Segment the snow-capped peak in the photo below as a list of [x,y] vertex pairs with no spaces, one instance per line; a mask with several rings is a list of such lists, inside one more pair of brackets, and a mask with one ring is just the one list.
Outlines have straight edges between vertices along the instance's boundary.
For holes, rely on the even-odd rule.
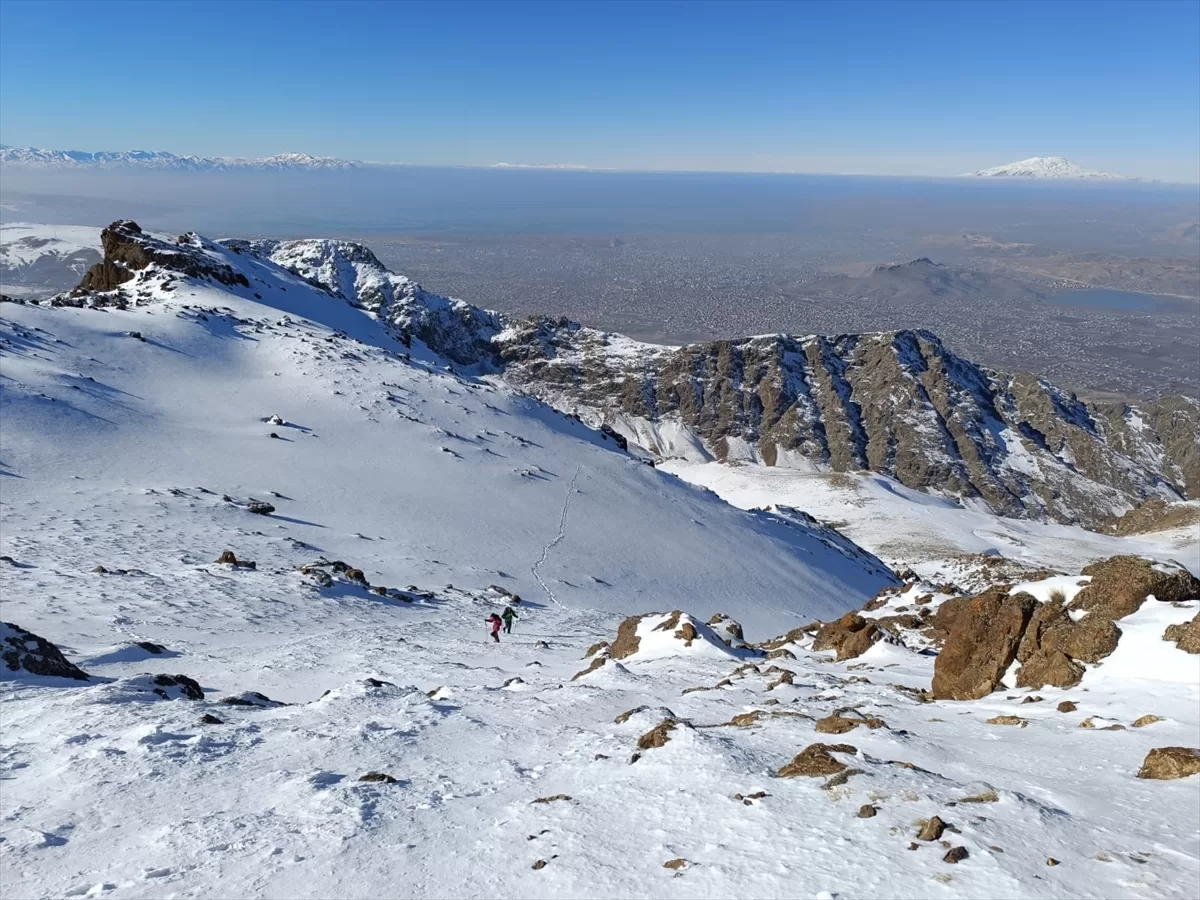
[[131,150],[127,151],[85,151],[5,147],[0,147],[0,164],[33,168],[118,168],[187,171],[223,171],[241,169],[274,170],[346,169],[359,167],[359,163],[334,157],[318,156],[297,152],[287,152],[264,158],[181,156],[164,151]]
[[1107,172],[1087,169],[1062,157],[1034,157],[965,174],[969,177],[1053,178],[1084,178],[1114,180],[1129,180],[1124,176]]

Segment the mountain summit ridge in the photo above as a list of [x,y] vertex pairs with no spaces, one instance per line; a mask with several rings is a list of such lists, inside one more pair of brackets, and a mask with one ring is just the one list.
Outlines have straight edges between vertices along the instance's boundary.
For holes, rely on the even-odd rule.
[[1052,178],[1119,180],[1135,180],[1118,174],[1085,168],[1063,157],[1032,157],[1027,159],[966,173],[967,177]]

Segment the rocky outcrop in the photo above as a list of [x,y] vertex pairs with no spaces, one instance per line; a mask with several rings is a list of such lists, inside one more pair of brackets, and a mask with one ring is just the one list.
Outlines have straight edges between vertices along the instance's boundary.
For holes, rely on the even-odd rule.
[[83,302],[86,297],[92,301],[91,305],[116,305],[119,298],[97,298],[90,295],[111,293],[133,279],[136,272],[155,265],[171,273],[216,281],[227,286],[250,287],[246,275],[205,253],[205,240],[193,233],[182,235],[171,243],[143,232],[136,222],[118,219],[101,232],[101,241],[104,253],[102,261],[88,269],[76,289],[60,301],[65,305],[72,299]]
[[777,777],[819,777],[836,774],[847,770],[848,766],[832,755],[834,753],[857,754],[857,748],[848,744],[833,744],[815,743],[804,749],[777,772]]
[[90,676],[66,659],[59,648],[51,642],[12,623],[1,623],[0,628],[0,657],[4,662],[6,669],[13,672],[22,671],[41,676],[56,677],[88,682]]
[[997,588],[975,597],[946,600],[938,610],[937,621],[947,632],[945,643],[936,660],[932,688],[933,697],[940,699],[969,700],[985,696],[997,687],[1008,668],[1016,658],[1021,639],[1037,605],[1036,599],[1025,593],[1010,595],[1005,588]]
[[1072,687],[1081,680],[1084,670],[1082,663],[1096,663],[1116,650],[1121,631],[1111,620],[1097,613],[1076,621],[1071,618],[1062,600],[1053,600],[1039,606],[1031,618],[1018,650],[1017,658],[1022,664],[1017,676],[1017,686],[1036,688],[1045,686]]
[[1169,566],[1136,556],[1117,556],[1089,565],[1081,570],[1081,574],[1090,576],[1091,580],[1072,601],[1072,608],[1098,614],[1109,619],[1118,619],[1137,611],[1150,595],[1162,602],[1179,602],[1200,596],[1200,580],[1181,566]]
[[[998,586],[975,597],[951,599],[942,604],[932,622],[932,632],[944,641],[935,664],[933,695],[945,699],[976,699],[994,690],[1012,662],[1020,662],[1015,681],[1020,688],[1072,687],[1081,681],[1086,665],[1100,662],[1116,649],[1122,633],[1118,621],[1139,609],[1146,601],[1178,602],[1200,597],[1200,580],[1179,565],[1161,563],[1134,556],[1117,556],[1089,565],[1081,571],[1090,580],[1069,601],[1061,593],[1042,603],[1025,593],[1010,595],[1008,586]],[[1163,637],[1189,652],[1200,652],[1200,627],[1193,622],[1172,626]]]

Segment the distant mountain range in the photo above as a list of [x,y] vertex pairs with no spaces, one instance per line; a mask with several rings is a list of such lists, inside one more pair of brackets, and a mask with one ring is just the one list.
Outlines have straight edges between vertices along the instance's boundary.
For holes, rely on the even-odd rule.
[[194,172],[244,170],[341,170],[358,168],[366,164],[333,157],[311,155],[304,153],[283,153],[265,158],[182,156],[163,151],[138,150],[102,152],[24,148],[0,146],[0,164],[32,168],[145,169]]
[[1118,174],[1087,169],[1062,157],[1034,157],[1027,159],[965,174],[969,177],[1049,178],[1073,179],[1134,180]]

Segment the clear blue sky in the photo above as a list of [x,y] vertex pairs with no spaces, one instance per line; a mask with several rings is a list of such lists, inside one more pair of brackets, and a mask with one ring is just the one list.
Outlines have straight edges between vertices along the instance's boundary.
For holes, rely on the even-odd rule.
[[1176,181],[1200,181],[1200,0],[1093,2],[634,3],[166,2],[67,2],[0,1],[0,143],[87,150],[140,148],[209,155],[263,155],[292,150],[370,160],[452,164],[563,163],[602,167],[945,175],[1036,155],[1062,155],[1091,168]]

